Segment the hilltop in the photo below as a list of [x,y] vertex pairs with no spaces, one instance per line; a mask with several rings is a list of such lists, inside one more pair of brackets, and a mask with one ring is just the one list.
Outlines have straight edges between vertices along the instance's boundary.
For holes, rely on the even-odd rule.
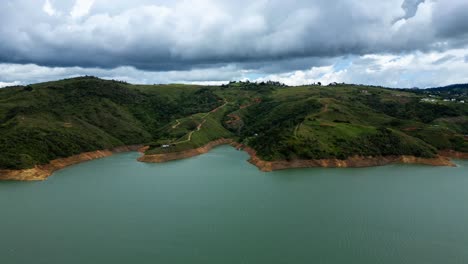
[[332,159],[343,160],[356,156],[368,157],[410,156],[424,158],[435,158],[442,149],[468,153],[468,104],[465,104],[468,87],[459,86],[425,90],[391,89],[378,87],[340,84],[329,86],[308,86],[290,87],[274,82],[261,83],[235,82],[221,86],[171,85],[134,85],[122,82],[105,80],[92,77],[80,77],[71,79],[0,89],[0,169],[14,170],[31,168],[37,165],[46,164],[55,159],[73,156],[80,153],[138,144],[149,146],[145,155],[157,155],[184,151],[198,148],[218,139],[231,139],[255,151],[258,158],[264,161],[282,161]]

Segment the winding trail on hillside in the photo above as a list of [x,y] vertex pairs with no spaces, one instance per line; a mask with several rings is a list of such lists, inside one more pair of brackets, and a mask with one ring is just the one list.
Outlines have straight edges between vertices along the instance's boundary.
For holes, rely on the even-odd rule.
[[222,99],[224,100],[224,104],[214,109],[209,112],[204,116],[201,118],[206,118],[208,116],[212,113],[214,113],[218,111],[220,109],[224,107],[228,104],[228,101],[226,99]]
[[294,132],[294,136],[297,137],[297,134],[304,121],[303,121],[295,127]]
[[177,118],[176,123],[178,123],[174,125],[173,124],[172,129],[178,128],[177,127],[181,124],[179,120]]
[[[197,126],[194,130],[189,132],[188,135],[187,139],[182,141],[177,141],[173,143],[172,144],[176,145],[188,142],[190,142],[194,133],[201,130],[203,126],[206,122],[206,119],[210,114],[215,113],[226,106],[229,102],[224,98],[223,97],[224,103],[224,104],[216,108],[205,114],[202,118],[202,122],[199,124]],[[175,121],[179,123],[171,127],[174,129],[181,124],[179,120],[177,120]],[[257,103],[258,103],[258,100],[255,101],[255,102],[246,106],[247,107],[248,107]],[[242,108],[243,107],[239,108],[242,109]]]
[[[329,110],[329,105],[327,102],[323,107],[319,113],[319,115],[322,114],[327,113]],[[300,129],[301,126],[303,125],[304,121],[303,121],[295,127],[293,134],[296,138],[297,136],[297,134]]]
[[[196,129],[188,133],[188,137],[186,140],[173,143],[175,145],[181,144],[183,143],[190,142],[192,138],[193,133],[194,133],[201,130],[203,126],[206,122],[207,121],[206,118],[211,114],[216,112],[227,105],[228,103],[228,102],[225,98],[224,100],[224,104],[214,109],[207,113],[202,117],[203,121],[199,124],[197,125]],[[178,124],[179,126],[180,124],[181,123],[177,120],[175,120],[180,123]]]

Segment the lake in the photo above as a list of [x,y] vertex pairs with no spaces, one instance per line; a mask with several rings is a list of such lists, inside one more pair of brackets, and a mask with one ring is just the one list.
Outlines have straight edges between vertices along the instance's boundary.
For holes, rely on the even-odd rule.
[[354,169],[300,169],[263,173],[247,162],[248,154],[223,145],[204,155],[189,159],[162,164],[148,164],[136,162],[139,153],[126,153],[73,166],[57,172],[45,182],[0,182],[0,263],[10,264],[23,263],[66,264],[101,263],[185,263],[215,264],[246,263],[354,263],[358,264],[399,263],[415,264],[420,263],[468,263],[468,161],[457,161],[457,168],[404,165]]

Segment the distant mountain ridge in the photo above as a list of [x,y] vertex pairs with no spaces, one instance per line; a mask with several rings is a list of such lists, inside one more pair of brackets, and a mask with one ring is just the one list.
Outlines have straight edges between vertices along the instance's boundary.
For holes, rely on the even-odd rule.
[[435,90],[443,90],[460,89],[468,89],[468,83],[464,83],[466,84],[454,84],[440,87],[436,87],[430,88],[428,89]]

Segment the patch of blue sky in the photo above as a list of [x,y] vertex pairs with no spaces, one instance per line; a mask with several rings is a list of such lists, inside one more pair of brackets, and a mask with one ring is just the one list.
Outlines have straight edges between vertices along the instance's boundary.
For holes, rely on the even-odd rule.
[[346,57],[341,57],[333,66],[334,71],[341,71],[347,69],[352,65],[355,58],[355,56],[344,56]]

